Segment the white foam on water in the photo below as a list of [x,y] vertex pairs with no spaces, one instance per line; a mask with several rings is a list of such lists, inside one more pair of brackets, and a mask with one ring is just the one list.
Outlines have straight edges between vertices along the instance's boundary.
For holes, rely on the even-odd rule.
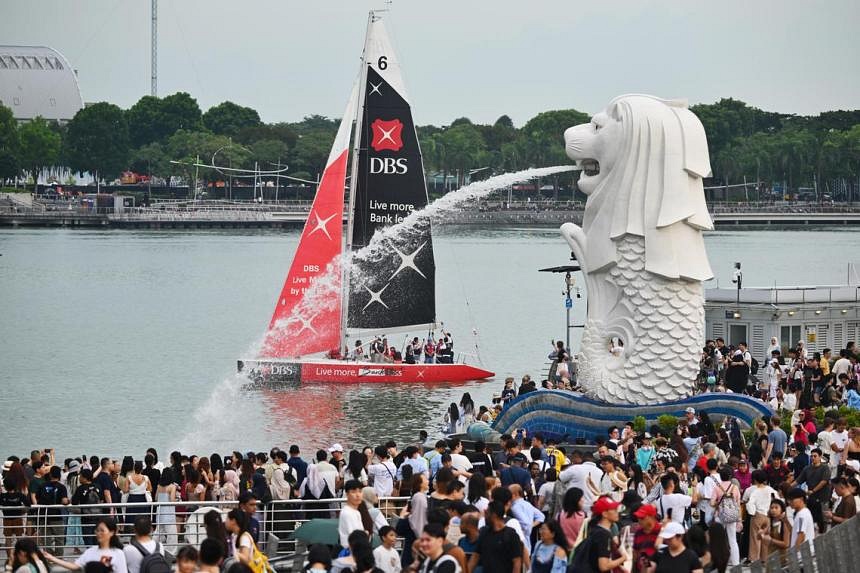
[[[422,209],[414,211],[400,222],[376,231],[368,245],[331,262],[324,273],[320,274],[306,290],[302,300],[296,307],[292,317],[279,321],[275,328],[291,328],[301,321],[298,317],[310,319],[320,308],[332,304],[338,295],[343,262],[349,263],[353,260],[374,262],[382,259],[386,252],[386,242],[406,237],[429,221],[460,209],[465,204],[485,197],[498,190],[523,181],[573,170],[573,165],[530,169],[496,176],[467,185],[434,201]],[[255,438],[247,435],[249,420],[255,420],[259,414],[255,410],[256,401],[251,399],[242,391],[248,380],[245,375],[237,373],[224,379],[193,415],[192,430],[172,448],[181,452],[198,452],[218,447],[227,452],[239,444],[243,448],[252,445],[237,443]],[[247,356],[258,356],[263,344],[263,337],[250,346]]]

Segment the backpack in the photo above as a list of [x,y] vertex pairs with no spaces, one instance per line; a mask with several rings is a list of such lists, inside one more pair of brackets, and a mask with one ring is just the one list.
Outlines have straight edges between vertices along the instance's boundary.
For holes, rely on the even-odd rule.
[[751,361],[750,372],[752,375],[756,375],[759,370],[759,363],[756,359],[755,357],[751,357]]
[[[591,567],[589,558],[591,552],[591,548],[594,544],[593,537],[589,535],[573,550],[572,556],[567,568],[567,573],[594,573]],[[588,522],[583,522],[582,527],[588,527]]]
[[139,569],[140,573],[171,573],[172,570],[166,559],[161,552],[161,545],[157,541],[155,551],[151,553],[144,548],[136,539],[132,539],[130,543],[143,557]]
[[[94,484],[89,484],[86,486],[82,486],[87,488],[82,499],[82,505],[96,505],[102,503],[101,494],[98,488]],[[81,513],[87,515],[98,515],[103,511],[97,507],[86,507],[81,509]]]
[[723,495],[718,503],[714,516],[719,519],[720,523],[727,524],[741,522],[740,513],[740,509],[736,500],[729,494],[734,486],[733,484],[729,486],[728,490],[723,490],[721,486],[717,484],[718,488],[723,491]]

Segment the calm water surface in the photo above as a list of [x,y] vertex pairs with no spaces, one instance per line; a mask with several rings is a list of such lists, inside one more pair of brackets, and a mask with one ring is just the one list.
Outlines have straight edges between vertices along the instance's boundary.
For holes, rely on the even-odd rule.
[[[536,272],[540,268],[567,263],[568,250],[555,229],[451,228],[441,230],[434,239],[437,268],[438,318],[454,333],[457,351],[478,350],[484,366],[497,373],[496,381],[428,387],[417,385],[308,385],[290,392],[245,392],[234,375],[235,363],[262,336],[298,240],[299,232],[160,232],[0,229],[0,457],[53,446],[61,457],[84,454],[141,456],[147,446],[198,452],[261,449],[297,443],[308,449],[339,441],[346,446],[373,444],[392,437],[400,442],[416,440],[419,428],[438,433],[445,406],[469,390],[478,403],[487,403],[506,375],[541,374],[552,338],[563,338],[565,324],[561,276]],[[745,285],[844,283],[847,262],[859,262],[860,231],[791,231],[710,232],[706,240],[712,265],[721,284],[729,284],[733,261],[743,261]],[[585,298],[575,301],[573,323],[583,322]]]

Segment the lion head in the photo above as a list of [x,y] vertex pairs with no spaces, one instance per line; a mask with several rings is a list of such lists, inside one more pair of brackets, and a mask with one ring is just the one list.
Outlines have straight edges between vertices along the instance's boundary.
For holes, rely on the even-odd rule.
[[627,234],[645,237],[646,270],[670,278],[702,281],[712,277],[701,231],[714,228],[705,203],[702,178],[711,174],[706,137],[702,124],[683,102],[667,100],[645,95],[626,95],[613,99],[604,111],[595,115],[589,123],[571,127],[564,133],[567,155],[582,168],[578,186],[588,196],[583,221],[583,229],[588,241],[588,272],[600,272],[618,261],[613,241]]

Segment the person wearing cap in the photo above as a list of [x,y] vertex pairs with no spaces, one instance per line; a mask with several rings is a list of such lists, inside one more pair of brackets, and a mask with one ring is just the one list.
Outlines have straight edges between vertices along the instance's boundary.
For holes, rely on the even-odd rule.
[[696,417],[696,410],[692,407],[687,407],[685,410],[685,417],[687,421],[687,426],[693,426],[699,423]]
[[815,536],[815,524],[812,514],[806,504],[806,492],[798,487],[795,487],[787,493],[786,498],[794,511],[790,543],[790,547],[797,548],[808,540],[811,544]]
[[653,557],[654,565],[650,571],[654,573],[702,573],[703,567],[697,554],[684,545],[684,528],[680,523],[670,522],[663,527],[660,537],[666,545],[665,549],[656,553]]
[[587,547],[588,553],[586,557],[591,570],[595,572],[608,572],[623,565],[629,557],[623,545],[618,548],[619,558],[612,559],[613,536],[611,531],[614,524],[618,522],[620,518],[618,509],[620,502],[613,501],[609,496],[602,496],[595,501],[592,507],[592,518],[598,520],[596,526],[592,527],[587,537],[588,543]]
[[527,463],[527,459],[523,453],[517,453],[509,459],[510,466],[500,469],[499,476],[503,487],[507,487],[513,484],[517,484],[525,491],[531,493],[531,475],[524,467]]
[[327,449],[331,457],[330,462],[335,468],[340,475],[346,465],[346,461],[344,457],[344,447],[339,443],[335,443]]
[[657,551],[656,542],[660,534],[662,526],[657,517],[657,512],[654,506],[647,504],[643,504],[633,514],[639,523],[633,527],[633,573],[643,573],[649,567],[651,559]]

